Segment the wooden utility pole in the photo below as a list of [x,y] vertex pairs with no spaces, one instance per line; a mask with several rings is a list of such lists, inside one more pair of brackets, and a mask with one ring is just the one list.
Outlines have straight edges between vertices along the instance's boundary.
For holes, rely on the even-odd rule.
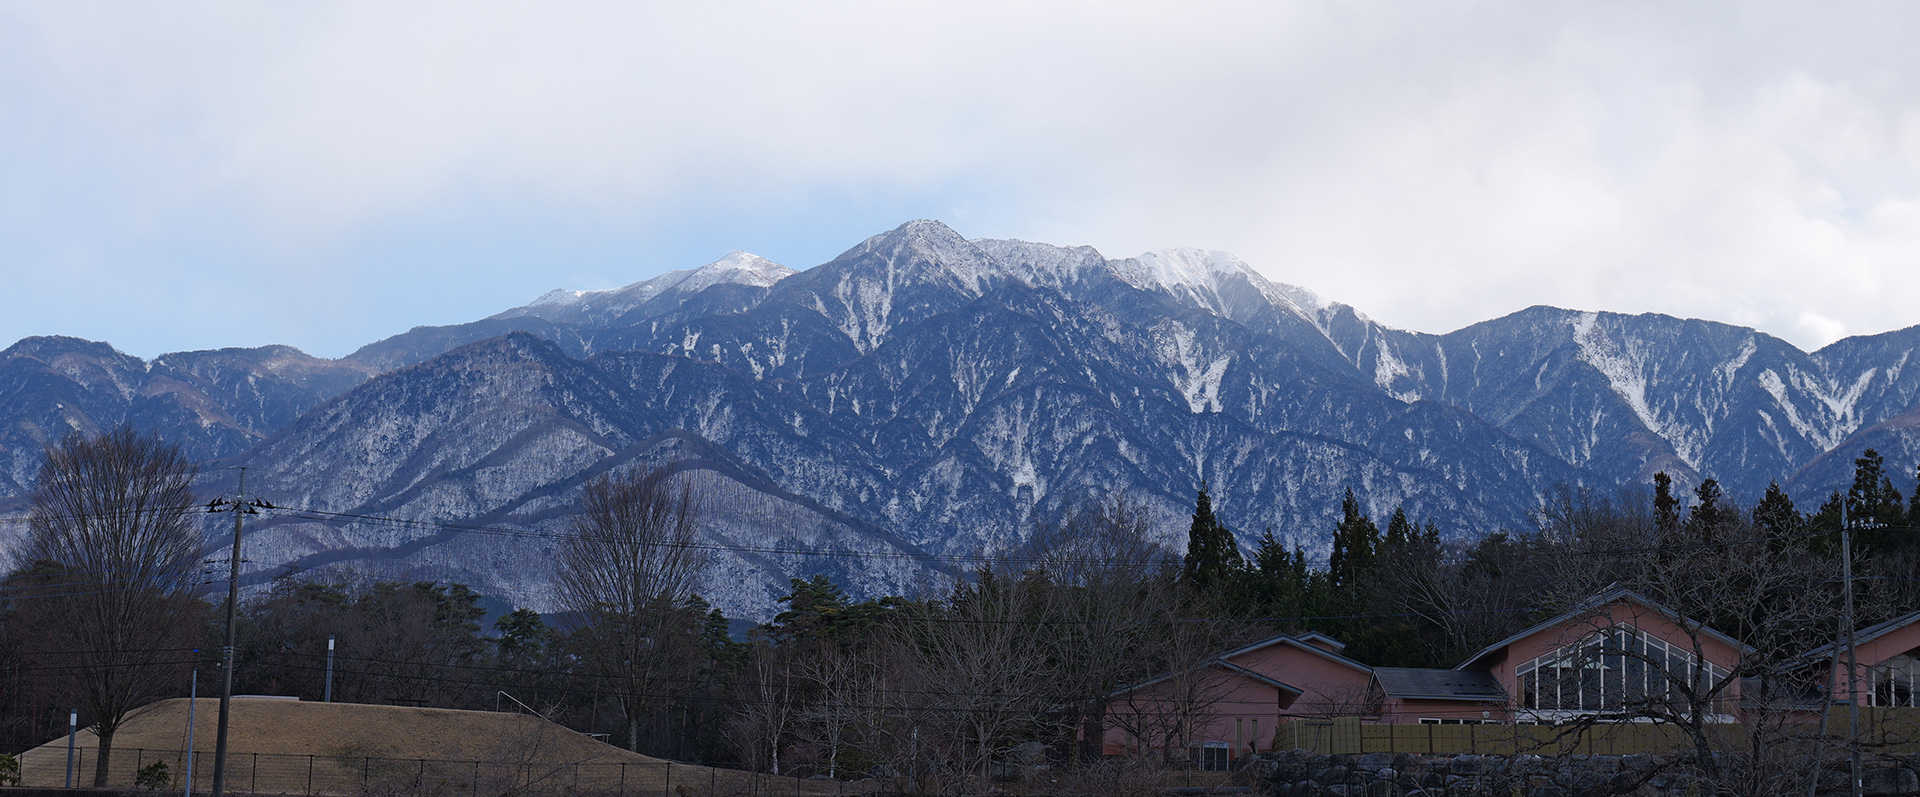
[[245,468],[241,467],[239,476],[238,491],[234,499],[216,499],[208,508],[209,512],[232,511],[234,519],[226,616],[225,643],[223,650],[223,685],[219,704],[216,748],[211,792],[214,797],[223,797],[227,755],[236,642],[236,618],[243,531],[243,517],[248,514],[257,514],[260,508],[273,508],[267,502],[247,498],[245,491]]
[[1854,797],[1862,797],[1862,763],[1859,742],[1859,703],[1853,574],[1853,551],[1851,541],[1851,524],[1842,505],[1842,533],[1844,597],[1843,628],[1847,670],[1849,727],[1850,773],[1850,794]]

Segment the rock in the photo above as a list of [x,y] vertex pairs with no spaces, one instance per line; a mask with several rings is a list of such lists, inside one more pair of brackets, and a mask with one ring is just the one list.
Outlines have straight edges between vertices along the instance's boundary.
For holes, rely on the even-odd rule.
[[1482,756],[1471,754],[1463,754],[1453,758],[1449,770],[1456,775],[1475,775],[1486,771],[1485,763]]
[[1487,781],[1484,777],[1474,776],[1470,777],[1461,777],[1447,788],[1447,797],[1484,797],[1490,793]]
[[1878,797],[1886,797],[1890,795],[1911,795],[1920,792],[1920,779],[1913,770],[1902,767],[1883,767],[1862,771],[1862,794]]
[[1322,767],[1310,778],[1314,782],[1322,784],[1340,784],[1345,782],[1349,771],[1345,766],[1335,766]]

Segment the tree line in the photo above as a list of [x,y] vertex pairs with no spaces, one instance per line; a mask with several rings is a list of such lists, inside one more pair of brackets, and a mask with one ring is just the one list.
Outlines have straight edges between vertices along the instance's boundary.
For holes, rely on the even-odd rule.
[[[1208,485],[1199,485],[1183,551],[1167,545],[1142,508],[1119,496],[1086,501],[923,594],[858,599],[824,576],[792,579],[776,616],[743,635],[697,594],[707,562],[698,538],[706,499],[693,482],[661,470],[610,474],[588,485],[554,566],[561,614],[514,609],[483,629],[482,596],[461,584],[308,574],[279,580],[241,605],[235,691],[343,701],[489,710],[510,701],[642,753],[788,774],[893,778],[935,792],[986,781],[1014,761],[1097,762],[1104,729],[1119,721],[1103,702],[1128,684],[1192,668],[1229,648],[1278,633],[1321,632],[1347,643],[1346,655],[1375,666],[1446,667],[1613,584],[1630,586],[1736,637],[1775,650],[1808,649],[1833,636],[1842,520],[1854,524],[1862,625],[1920,608],[1919,501],[1904,503],[1881,456],[1869,450],[1857,460],[1854,484],[1805,513],[1775,484],[1752,506],[1737,506],[1711,478],[1689,489],[1658,473],[1650,490],[1559,489],[1547,497],[1534,525],[1460,542],[1397,508],[1377,522],[1349,489],[1324,562],[1267,529],[1247,551],[1216,515]],[[194,466],[169,444],[122,430],[98,438],[70,437],[50,449],[34,492],[27,547],[0,587],[0,740],[15,750],[59,736],[70,705],[101,735],[95,780],[103,783],[114,730],[152,700],[185,696],[195,667],[204,687],[216,683],[220,630],[200,569],[202,542],[190,520]],[[1184,750],[1189,719],[1128,731],[1159,736],[1164,748]],[[1737,676],[1764,677],[1781,664],[1755,659]],[[1308,710],[1355,714],[1359,705],[1328,705]]]

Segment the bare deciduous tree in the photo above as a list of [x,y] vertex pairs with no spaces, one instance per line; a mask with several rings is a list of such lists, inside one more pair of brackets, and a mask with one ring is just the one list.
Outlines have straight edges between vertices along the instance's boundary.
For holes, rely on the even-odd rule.
[[665,468],[600,477],[585,488],[572,531],[557,557],[557,585],[562,604],[585,619],[580,648],[587,669],[613,688],[628,724],[629,748],[639,751],[642,722],[667,693],[668,676],[695,660],[691,646],[698,641],[698,623],[690,621],[688,608],[707,558],[696,545],[701,501],[691,482],[674,480]]
[[181,681],[170,677],[197,641],[191,638],[202,540],[189,518],[197,503],[190,488],[197,469],[174,445],[122,428],[94,438],[69,435],[47,451],[32,494],[32,512],[24,558],[54,576],[25,607],[41,652],[60,655],[73,697],[92,719],[99,742],[93,785],[105,786],[115,733],[137,710],[175,690]]

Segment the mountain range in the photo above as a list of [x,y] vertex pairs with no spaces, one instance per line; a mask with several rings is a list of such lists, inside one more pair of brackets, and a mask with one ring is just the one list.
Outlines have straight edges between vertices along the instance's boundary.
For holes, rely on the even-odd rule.
[[1394,328],[1300,287],[1275,283],[1229,253],[1183,249],[1112,260],[1091,248],[966,238],[936,221],[912,221],[802,272],[744,253],[607,292],[560,291],[467,325],[415,328],[331,361],[282,347],[175,353],[142,362],[103,343],[38,336],[0,351],[0,504],[20,515],[43,445],[69,430],[92,432],[123,424],[154,431],[205,463],[203,493],[248,489],[280,506],[252,524],[246,557],[252,582],[300,572],[357,572],[463,581],[522,605],[553,610],[550,563],[582,484],[614,468],[670,466],[706,495],[710,600],[733,616],[764,617],[790,577],[826,572],[862,595],[914,591],[966,566],[981,552],[1007,549],[1080,503],[1119,492],[1142,504],[1177,548],[1198,486],[1208,484],[1219,513],[1246,544],[1263,532],[1324,552],[1347,488],[1378,517],[1399,505],[1456,539],[1527,526],[1556,487],[1629,488],[1665,470],[1686,486],[1708,476],[1748,502],[1775,481],[1809,505],[1846,483],[1861,449],[1880,449],[1907,489],[1920,446],[1920,369],[1904,368],[1920,343],[1920,327],[1842,340],[1812,353],[1750,328],[1699,320],[1534,307],[1438,336]]

